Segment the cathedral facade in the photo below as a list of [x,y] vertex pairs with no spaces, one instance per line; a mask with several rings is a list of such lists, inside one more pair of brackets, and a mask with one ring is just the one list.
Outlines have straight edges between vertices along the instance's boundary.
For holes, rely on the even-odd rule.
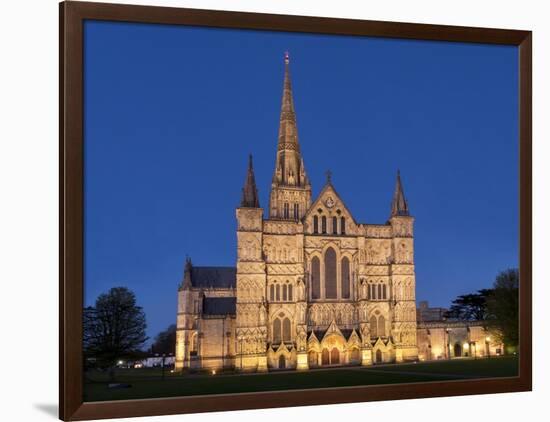
[[410,213],[398,172],[388,220],[379,224],[357,222],[334,187],[329,173],[324,187],[316,198],[312,198],[312,189],[300,149],[287,54],[284,61],[284,79],[276,157],[267,211],[260,207],[251,156],[240,205],[236,210],[237,230],[237,267],[197,267],[187,258],[183,279],[178,292],[176,368],[232,368],[245,371],[267,371],[272,369],[293,368],[300,370],[331,365],[369,365],[373,363],[414,361],[420,358],[417,340],[417,312],[415,302],[414,221]]

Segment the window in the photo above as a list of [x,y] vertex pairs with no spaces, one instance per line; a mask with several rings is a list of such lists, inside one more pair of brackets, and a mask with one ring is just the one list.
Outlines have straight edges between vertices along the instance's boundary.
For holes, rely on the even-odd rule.
[[326,251],[324,260],[325,268],[325,297],[328,299],[337,299],[337,284],[336,261],[336,253],[333,248],[329,247]]
[[284,203],[284,211],[283,209],[284,213],[283,214],[284,218],[288,219],[289,217],[289,205],[288,203]]
[[286,284],[282,286],[282,299],[283,301],[287,301],[287,286]]
[[290,320],[287,318],[286,317],[283,321],[282,332],[283,330],[283,341],[288,342],[292,341],[291,340],[291,329]]
[[370,319],[370,333],[372,338],[374,338],[378,337],[377,324],[377,318],[373,315]]
[[372,284],[370,285],[371,293],[371,298],[372,300],[376,300],[377,299],[376,292],[376,286]]
[[327,233],[327,221],[326,216],[322,216],[322,233],[325,234]]
[[318,234],[319,232],[318,222],[318,218],[319,217],[315,216],[313,218],[313,232],[314,234]]
[[288,300],[291,301],[293,300],[293,289],[292,285],[289,285],[288,288]]
[[337,217],[333,217],[332,220],[332,232],[333,234],[337,234],[338,233],[337,229],[338,221]]
[[382,285],[380,284],[378,284],[378,288],[377,295],[378,299],[383,299],[382,294]]
[[278,318],[274,320],[273,325],[273,334],[272,332],[273,339],[273,343],[280,343],[281,341],[281,320]]
[[340,222],[340,231],[342,235],[346,234],[346,226],[345,217],[341,217]]
[[383,337],[385,337],[385,320],[384,316],[380,315],[378,318],[378,336]]
[[274,291],[275,291],[275,287],[272,283],[270,286],[270,300],[273,301],[275,300],[275,296]]
[[383,288],[383,299],[387,299],[387,287],[384,283]]
[[344,257],[341,262],[341,280],[342,298],[349,299],[350,297],[350,263],[348,258]]
[[280,285],[277,284],[276,287],[276,301],[280,301]]
[[194,303],[194,313],[197,314],[199,313],[200,305],[200,304],[199,300],[195,300]]
[[299,204],[294,204],[294,219],[297,220],[299,219]]
[[311,264],[311,283],[312,299],[320,299],[320,263],[319,258],[313,257]]

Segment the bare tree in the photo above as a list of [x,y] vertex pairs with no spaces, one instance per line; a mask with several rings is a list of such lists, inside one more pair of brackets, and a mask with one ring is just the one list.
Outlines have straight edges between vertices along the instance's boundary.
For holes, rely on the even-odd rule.
[[135,294],[124,286],[111,289],[106,293],[100,295],[95,302],[95,306],[85,308],[83,314],[83,346],[85,358],[92,358],[96,363],[98,367],[110,369],[111,379],[114,379],[114,367],[119,359],[130,357],[137,353],[148,339],[145,333],[146,327],[145,315],[141,307],[137,306]]

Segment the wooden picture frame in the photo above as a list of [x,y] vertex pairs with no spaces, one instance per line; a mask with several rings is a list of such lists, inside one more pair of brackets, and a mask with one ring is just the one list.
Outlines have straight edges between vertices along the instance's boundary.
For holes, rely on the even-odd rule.
[[[448,26],[265,14],[96,3],[69,1],[59,5],[60,52],[59,57],[60,204],[60,262],[60,329],[59,381],[60,419],[77,420],[174,414],[183,413],[385,400],[526,391],[532,389],[532,187],[532,33],[525,31]],[[83,23],[85,19],[179,25],[347,35],[510,45],[519,46],[519,112],[520,210],[520,356],[518,377],[422,383],[301,390],[106,402],[83,402],[82,324],[83,302],[83,77]]]

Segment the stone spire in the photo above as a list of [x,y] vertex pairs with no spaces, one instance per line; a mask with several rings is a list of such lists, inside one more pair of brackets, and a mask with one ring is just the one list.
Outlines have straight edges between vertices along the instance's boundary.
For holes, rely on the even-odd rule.
[[260,207],[259,203],[259,199],[258,190],[256,186],[254,173],[253,166],[252,155],[249,155],[249,162],[247,174],[244,187],[243,186],[242,192],[241,207],[256,208]]
[[401,180],[400,175],[399,169],[397,172],[397,176],[395,189],[392,202],[391,211],[391,217],[400,216],[409,216],[409,211],[407,202],[405,198]]
[[186,257],[185,265],[184,270],[184,276],[181,284],[181,288],[184,289],[190,289],[192,284],[191,283],[191,275],[192,263],[190,258]]
[[292,91],[289,67],[290,60],[288,52],[286,52],[284,58],[285,69],[278,138],[277,156],[275,170],[273,178],[273,183],[281,186],[288,186],[305,187],[309,184],[302,158],[300,152],[300,147],[298,139],[296,119]]

